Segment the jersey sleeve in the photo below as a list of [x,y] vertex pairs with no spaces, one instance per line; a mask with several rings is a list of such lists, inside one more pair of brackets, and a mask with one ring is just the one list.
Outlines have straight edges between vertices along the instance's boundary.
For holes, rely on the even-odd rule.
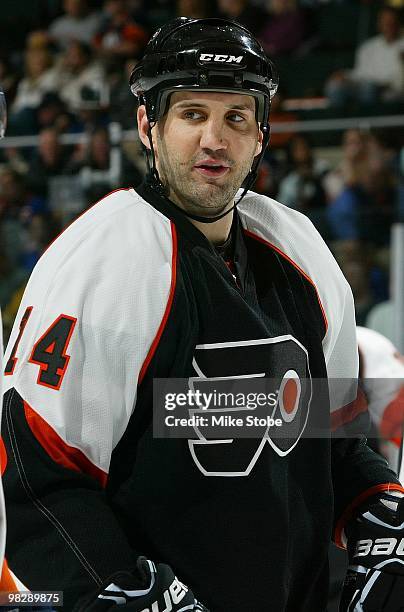
[[3,433],[7,452],[7,466],[4,477],[9,528],[8,532],[7,557],[10,567],[28,587],[34,590],[64,590],[66,609],[71,609],[78,596],[97,587],[111,574],[132,565],[137,553],[128,544],[108,504],[107,485],[111,455],[126,429],[135,407],[138,383],[156,341],[170,301],[175,250],[171,223],[130,190],[119,190],[98,203],[67,229],[46,252],[34,269],[21,303],[5,356]]
[[362,390],[358,383],[359,358],[356,329],[354,302],[351,290],[335,261],[328,265],[331,272],[328,282],[322,285],[320,295],[328,322],[326,334],[323,341],[323,349],[326,362],[329,386],[331,417],[330,424],[334,436],[331,441],[331,472],[334,494],[334,530],[333,539],[339,547],[345,547],[344,528],[355,510],[370,497],[386,490],[404,491],[395,473],[381,456],[370,449],[366,442],[369,420],[368,405]]
[[[5,547],[6,525],[5,507],[2,481],[0,475],[0,568],[2,567],[3,563]],[[0,371],[3,371],[3,341],[2,324],[1,311],[0,313]],[[5,466],[5,452],[2,438],[0,436],[0,473],[3,473]],[[0,377],[0,419],[1,421],[2,407],[2,380]]]
[[370,415],[379,430],[381,436],[385,439],[394,439],[401,438],[403,429],[404,417],[404,358],[389,340],[376,331],[362,327],[358,327],[358,341],[362,366],[362,374],[364,389],[368,399]]
[[324,300],[326,313],[330,312],[329,320],[334,327],[334,331],[328,327],[323,346],[329,380],[329,388],[331,407],[331,427],[336,437],[331,440],[331,470],[334,493],[334,532],[333,539],[338,546],[345,547],[344,528],[356,509],[369,498],[383,491],[404,491],[395,473],[381,456],[370,449],[366,442],[369,420],[368,405],[361,387],[357,383],[359,361],[353,297],[349,286],[341,272],[335,274],[336,288],[329,287],[331,296]]
[[[240,205],[244,217],[243,224],[273,245],[295,264],[315,288],[325,324],[325,330],[322,346],[327,371],[330,405],[330,424],[335,436],[331,441],[331,476],[334,490],[335,540],[339,545],[343,545],[342,538],[343,529],[354,509],[368,497],[382,490],[403,490],[395,474],[388,466],[386,461],[367,446],[364,434],[366,429],[363,417],[367,420],[367,405],[359,391],[357,383],[359,362],[356,332],[354,302],[350,287],[328,247],[309,219],[302,214],[266,197],[249,192]],[[353,429],[359,420],[361,435],[353,435]],[[341,428],[349,425],[351,429],[348,438]]]

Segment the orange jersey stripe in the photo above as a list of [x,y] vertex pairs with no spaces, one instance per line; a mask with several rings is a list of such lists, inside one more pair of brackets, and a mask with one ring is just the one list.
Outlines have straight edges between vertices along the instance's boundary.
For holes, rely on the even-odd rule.
[[332,412],[330,417],[331,419],[331,430],[334,431],[345,424],[351,422],[360,414],[368,410],[368,405],[366,397],[362,389],[358,388],[357,398],[348,404]]
[[4,558],[3,564],[0,582],[0,591],[4,592],[5,591],[11,592],[18,591],[18,589],[10,573],[7,562]]
[[33,434],[37,440],[50,457],[57,463],[71,470],[88,474],[100,482],[104,488],[107,482],[108,474],[92,463],[81,450],[68,445],[46,421],[24,401],[24,409],[27,422]]
[[4,438],[0,437],[0,467],[1,475],[3,475],[7,465],[7,455],[3,439]]
[[166,325],[170,313],[176,286],[177,264],[177,237],[175,225],[171,222],[172,242],[172,272],[170,289],[165,311],[156,335],[154,339],[140,371],[138,379],[138,384],[140,385],[146,373],[148,367],[157,348]]

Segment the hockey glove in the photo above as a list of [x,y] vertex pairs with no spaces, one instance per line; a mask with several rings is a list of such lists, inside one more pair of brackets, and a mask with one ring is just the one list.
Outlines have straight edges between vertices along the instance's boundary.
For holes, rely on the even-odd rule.
[[124,571],[118,572],[107,579],[102,587],[91,598],[81,602],[75,607],[75,612],[122,612],[127,610],[133,612],[210,612],[207,608],[198,602],[190,589],[180,582],[168,565],[162,564],[155,564],[143,557],[139,557],[136,568],[133,572]]
[[355,518],[348,523],[345,530],[349,560],[349,565],[343,588],[340,605],[340,612],[404,612],[404,497],[397,497],[387,493],[383,493],[364,507],[362,506]]

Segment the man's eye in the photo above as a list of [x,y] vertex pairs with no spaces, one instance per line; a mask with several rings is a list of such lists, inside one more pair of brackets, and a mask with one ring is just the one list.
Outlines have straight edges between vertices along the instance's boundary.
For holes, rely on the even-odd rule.
[[193,120],[197,120],[202,118],[203,116],[200,112],[194,111],[185,111],[183,116],[184,116],[185,119]]
[[245,118],[239,114],[237,113],[233,113],[229,115],[228,116],[228,120],[229,118],[231,122],[238,123],[245,121]]

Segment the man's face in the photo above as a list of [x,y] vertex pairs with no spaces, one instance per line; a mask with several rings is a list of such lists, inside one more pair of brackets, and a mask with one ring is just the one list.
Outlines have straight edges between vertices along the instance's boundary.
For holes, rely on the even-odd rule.
[[255,120],[255,101],[252,96],[217,92],[178,92],[171,96],[169,110],[153,130],[153,137],[159,174],[163,183],[169,190],[169,197],[186,210],[204,216],[214,216],[219,214],[232,204],[235,195],[251,168],[255,157],[261,150],[262,135]]
[[51,165],[55,163],[59,157],[60,151],[60,146],[57,133],[52,129],[44,129],[39,136],[39,150],[41,157],[46,163]]
[[400,24],[396,14],[389,10],[382,10],[378,17],[378,24],[379,30],[386,40],[387,42],[391,42],[395,41],[398,37],[400,33]]

